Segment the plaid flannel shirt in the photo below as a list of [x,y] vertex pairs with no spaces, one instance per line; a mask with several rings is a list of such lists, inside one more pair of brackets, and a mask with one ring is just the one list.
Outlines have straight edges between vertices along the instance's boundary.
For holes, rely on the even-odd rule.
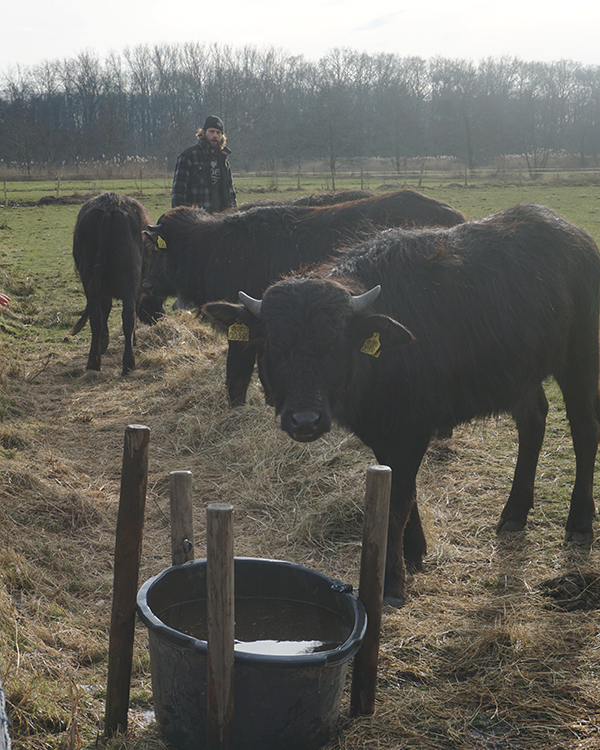
[[212,152],[207,142],[202,139],[196,144],[184,150],[179,156],[176,162],[173,182],[171,204],[173,208],[180,205],[201,207],[210,213],[220,211],[232,206],[236,207],[236,192],[233,185],[231,169],[227,156],[231,151],[228,147],[216,152]]

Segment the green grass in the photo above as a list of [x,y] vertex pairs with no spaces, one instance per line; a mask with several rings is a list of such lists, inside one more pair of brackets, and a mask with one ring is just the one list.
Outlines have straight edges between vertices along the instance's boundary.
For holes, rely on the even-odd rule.
[[[0,317],[0,323],[5,333],[14,339],[50,345],[62,342],[86,303],[74,270],[72,256],[72,232],[81,203],[74,202],[65,204],[23,205],[0,206],[0,289],[12,297],[11,308],[20,315],[18,321]],[[468,187],[455,183],[444,184],[440,181],[428,184],[423,191],[435,198],[446,201],[460,210],[470,219],[478,218],[521,202],[536,202],[549,206],[570,221],[587,229],[600,244],[600,187],[594,185],[582,186],[552,181],[507,186],[484,184]],[[61,195],[76,195],[81,202],[89,195],[110,189],[134,196],[147,208],[154,222],[170,207],[170,186],[165,179],[144,182],[141,194],[139,181],[111,181],[69,182],[61,184]],[[271,178],[250,178],[236,177],[239,204],[258,198],[290,197],[326,190],[328,185],[324,176],[301,182],[303,190],[297,191],[297,184],[293,179],[279,180],[279,190],[269,190]],[[56,183],[48,182],[7,183],[9,200],[17,190],[27,195],[28,200],[37,201],[56,192]],[[396,185],[383,184],[371,178],[362,185],[376,192],[403,187],[400,183]],[[342,188],[361,188],[360,179],[343,182]]]
[[517,203],[538,203],[547,206],[571,222],[588,230],[600,244],[600,186],[593,185],[585,186],[566,184],[558,184],[548,183],[529,183],[503,187],[486,185],[469,188],[440,186],[427,191],[428,194],[438,199],[446,201],[463,212],[470,219],[478,218],[509,207]]

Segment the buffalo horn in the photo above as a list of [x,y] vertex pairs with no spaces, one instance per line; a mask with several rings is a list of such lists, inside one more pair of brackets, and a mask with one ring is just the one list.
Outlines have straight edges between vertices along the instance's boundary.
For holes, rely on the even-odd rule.
[[241,290],[238,295],[240,302],[255,316],[260,319],[261,317],[261,311],[262,301],[254,298],[246,294]]
[[161,230],[161,226],[160,224],[158,225],[148,225],[147,227],[147,231],[152,232],[158,232]]
[[378,296],[381,290],[381,286],[377,285],[367,292],[361,295],[353,296],[351,298],[351,306],[354,314],[357,314],[361,312],[371,305]]

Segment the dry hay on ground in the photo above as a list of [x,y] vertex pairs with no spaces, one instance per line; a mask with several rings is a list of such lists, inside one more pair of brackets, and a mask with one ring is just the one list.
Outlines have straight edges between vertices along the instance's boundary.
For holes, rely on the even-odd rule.
[[[84,336],[51,350],[19,354],[15,347],[0,377],[1,527],[0,654],[15,747],[28,750],[101,746],[112,582],[112,559],[125,426],[145,423],[151,430],[148,489],[141,581],[170,565],[168,472],[183,469],[193,471],[197,557],[204,556],[205,505],[216,500],[232,502],[235,508],[235,554],[292,560],[357,585],[365,472],[374,459],[355,437],[337,431],[313,444],[297,445],[279,430],[273,411],[265,407],[259,385],[252,386],[247,407],[230,411],[224,394],[224,340],[187,313],[140,330],[136,355],[138,368],[127,380],[120,377],[121,342],[116,334],[99,373],[84,372],[89,337]],[[599,748],[599,568],[597,548],[574,549],[561,545],[573,461],[562,412],[554,406],[540,467],[539,498],[527,531],[496,538],[494,527],[506,497],[517,449],[510,421],[501,419],[457,429],[451,441],[430,447],[418,483],[429,550],[423,572],[410,579],[410,600],[403,609],[384,612],[376,713],[371,717],[346,720],[346,694],[338,733],[326,750],[370,748],[452,749]],[[129,736],[108,743],[131,750],[152,750],[167,747],[148,717],[152,707],[146,629],[137,626]]]

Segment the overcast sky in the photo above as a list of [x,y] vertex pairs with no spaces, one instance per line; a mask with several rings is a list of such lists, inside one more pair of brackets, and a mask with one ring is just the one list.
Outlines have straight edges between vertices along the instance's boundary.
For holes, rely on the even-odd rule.
[[495,3],[470,0],[429,0],[425,2],[401,0],[253,0],[225,0],[221,3],[181,0],[136,2],[131,0],[23,0],[4,3],[1,15],[0,72],[5,72],[16,65],[29,66],[43,61],[75,57],[81,51],[93,52],[103,59],[111,50],[121,54],[124,48],[143,44],[196,42],[241,47],[276,48],[284,52],[316,60],[335,47],[347,47],[357,51],[394,53],[428,59],[437,55],[478,61],[487,57],[514,56],[523,60],[550,61],[568,59],[600,66],[600,2],[596,0],[501,0]]

